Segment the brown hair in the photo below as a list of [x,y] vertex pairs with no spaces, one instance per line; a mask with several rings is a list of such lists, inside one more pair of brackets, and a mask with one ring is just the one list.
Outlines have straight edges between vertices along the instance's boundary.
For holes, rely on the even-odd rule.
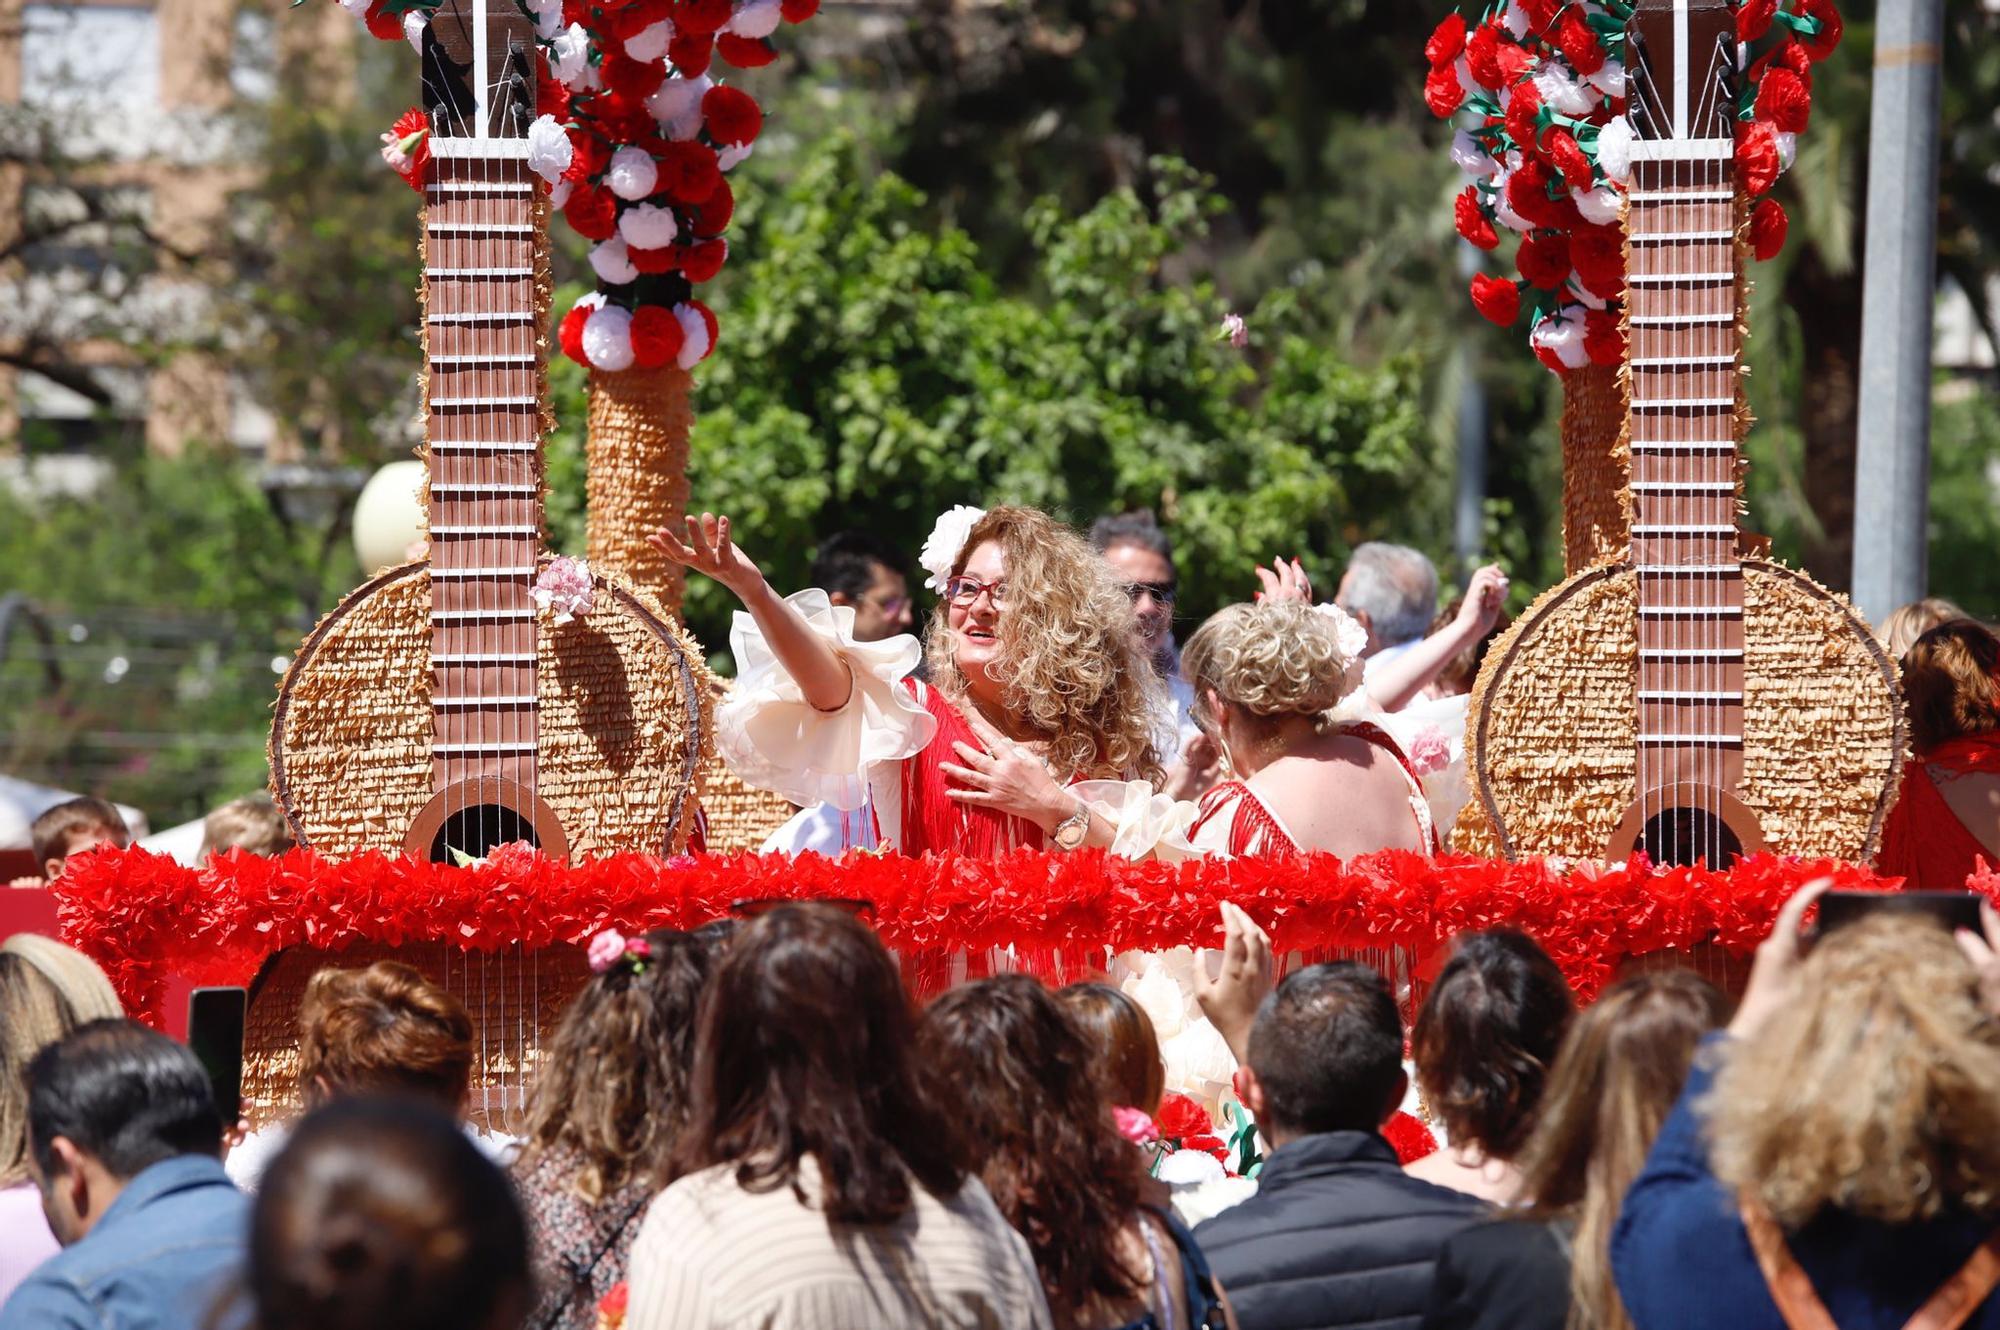
[[1520,1155],[1521,1200],[1531,1208],[1522,1216],[1532,1220],[1566,1220],[1574,1224],[1569,1330],[1630,1330],[1631,1322],[1615,1289],[1608,1247],[1624,1194],[1642,1169],[1653,1142],[1684,1085],[1699,1039],[1723,1020],[1727,1003],[1720,991],[1689,971],[1635,975],[1614,985],[1576,1016],[1559,1052],[1541,1104],[1537,1126]]
[[26,1179],[28,1152],[28,1100],[27,1067],[39,1051],[89,1022],[123,1015],[109,982],[88,958],[49,939],[19,934],[0,946],[0,1186],[11,1186]]
[[313,1112],[297,1127],[264,1174],[250,1215],[246,1282],[262,1330],[482,1330],[519,1325],[532,1304],[527,1225],[506,1178],[447,1116],[422,1103],[361,1098],[340,1101]]
[[46,810],[34,819],[30,831],[37,871],[41,871],[49,859],[66,858],[69,840],[78,832],[101,831],[109,838],[129,837],[130,831],[118,809],[108,801],[92,796],[81,796],[60,803]]
[[1106,983],[1087,982],[1068,985],[1055,995],[1071,1020],[1093,1048],[1111,1103],[1156,1115],[1164,1094],[1165,1070],[1156,1031],[1143,1009],[1121,990]]
[[1129,1268],[1119,1252],[1126,1227],[1139,1217],[1143,1159],[1116,1130],[1097,1070],[1095,1051],[1040,980],[1017,973],[959,986],[932,1002],[921,1027],[920,1046],[940,1102],[960,1128],[966,1166],[978,1172],[1007,1221],[1029,1241],[1057,1325],[1087,1324],[1090,1311],[1130,1301],[1141,1290],[1145,1272]]
[[[992,540],[1004,548],[1010,593],[1001,619],[1000,650],[994,673],[1003,686],[1003,704],[1034,737],[1047,743],[1047,758],[1059,777],[1161,778],[1154,740],[1158,719],[1167,706],[1162,686],[1139,641],[1131,600],[1107,563],[1081,535],[1034,508],[1005,506],[991,509],[973,526],[951,569],[956,576],[979,545]],[[931,619],[927,643],[933,681],[953,698],[963,698],[966,684],[956,665],[946,603],[941,601]]]
[[733,1165],[736,1184],[751,1192],[798,1186],[801,1159],[810,1154],[818,1166],[823,1213],[835,1223],[892,1223],[910,1209],[913,1181],[938,1197],[954,1195],[963,1181],[951,1121],[936,1109],[920,1081],[915,1061],[915,1021],[894,960],[873,933],[848,910],[826,904],[780,905],[739,929],[702,1005],[690,1092],[692,1112],[670,1156],[666,1182],[718,1165]]
[[1704,1105],[1715,1175],[1731,1190],[1755,1194],[1781,1226],[1794,1231],[1827,1208],[1892,1225],[1932,1218],[1952,1207],[2000,1219],[2000,1025],[1981,1003],[1977,974],[1948,933],[1925,918],[1878,914],[1823,936],[1800,968],[1794,995],[1760,1030],[1732,1048]]
[[268,794],[258,792],[226,803],[208,813],[204,821],[204,835],[199,857],[204,860],[212,854],[240,847],[254,855],[269,857],[293,848],[296,841],[287,818]]
[[300,1087],[305,1102],[311,1107],[332,1096],[360,1092],[387,1092],[413,1095],[432,1100],[454,1114],[460,1111],[470,1083],[473,1025],[465,1009],[455,997],[406,964],[380,960],[365,969],[323,968],[308,981],[300,1008]]
[[1511,928],[1462,935],[1422,1007],[1412,1033],[1412,1056],[1423,1099],[1454,1141],[1475,1143],[1489,1159],[1511,1160],[1527,1137],[1552,1062],[1575,1009],[1568,983],[1548,955],[1526,935]]
[[2000,639],[1977,621],[1960,618],[1939,625],[1920,635],[1903,658],[1903,686],[1915,751],[1920,756],[1950,739],[2000,730]]
[[550,1150],[568,1149],[582,1160],[575,1185],[580,1196],[593,1205],[635,1177],[664,1168],[670,1147],[690,1114],[689,1084],[698,1005],[726,941],[728,932],[705,929],[697,934],[664,929],[643,935],[650,954],[642,961],[622,961],[594,978],[573,999],[543,1057],[544,1066],[533,1088],[523,1152],[515,1168],[523,1172]]

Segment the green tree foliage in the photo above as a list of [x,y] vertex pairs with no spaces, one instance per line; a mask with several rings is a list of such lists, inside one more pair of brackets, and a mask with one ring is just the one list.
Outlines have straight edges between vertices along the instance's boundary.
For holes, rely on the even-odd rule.
[[[1158,509],[1178,541],[1186,617],[1198,617],[1253,588],[1252,562],[1298,555],[1329,582],[1354,540],[1406,531],[1412,515],[1447,502],[1404,362],[1364,371],[1345,364],[1303,331],[1312,325],[1291,293],[1279,290],[1246,312],[1252,342],[1240,351],[1216,335],[1225,306],[1207,277],[1172,275],[1179,256],[1205,238],[1217,201],[1187,168],[1160,162],[1150,194],[1117,189],[1078,218],[1049,201],[1031,206],[1024,223],[1035,252],[1028,293],[999,290],[968,234],[930,221],[923,194],[893,174],[866,172],[855,140],[838,135],[802,157],[782,189],[746,191],[737,247],[746,258],[721,306],[722,350],[703,370],[690,469],[696,504],[733,514],[747,548],[783,588],[800,586],[816,539],[838,528],[861,527],[899,540],[913,558],[937,513],[954,503],[1030,502],[1086,523],[1099,513],[1143,506]],[[697,582],[689,594],[689,621],[711,648],[723,642],[727,612],[719,589]]]

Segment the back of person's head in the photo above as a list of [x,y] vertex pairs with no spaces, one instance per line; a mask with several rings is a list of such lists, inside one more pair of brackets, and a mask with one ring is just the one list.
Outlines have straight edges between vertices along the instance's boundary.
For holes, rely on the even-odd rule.
[[1156,1031],[1143,1009],[1122,991],[1106,983],[1087,982],[1069,985],[1056,994],[1074,1024],[1093,1047],[1112,1105],[1135,1108],[1150,1115],[1156,1115],[1164,1094],[1165,1069]]
[[1254,720],[1274,721],[1293,716],[1327,717],[1329,712],[1362,682],[1361,658],[1344,648],[1334,619],[1294,600],[1231,604],[1210,617],[1189,639],[1182,652],[1182,672],[1195,691],[1195,714],[1208,725],[1221,719],[1212,714],[1210,694]]
[[1259,1118],[1269,1134],[1288,1138],[1335,1131],[1375,1132],[1399,1102],[1405,1082],[1401,1064],[1403,1025],[1387,980],[1377,971],[1356,961],[1336,961],[1309,966],[1287,976],[1264,1002],[1254,1019],[1248,1045],[1248,1062],[1264,1097]]
[[816,1162],[827,1217],[845,1223],[890,1223],[908,1211],[913,1179],[934,1194],[952,1195],[963,1180],[950,1123],[934,1106],[918,1074],[914,1053],[915,1021],[894,960],[869,928],[840,906],[801,903],[778,906],[738,929],[702,1003],[691,1090],[692,1112],[672,1155],[669,1181],[714,1165],[733,1165],[739,1184],[754,1191],[794,1185],[806,1155]]
[[1947,621],[1970,618],[1955,602],[1939,597],[1929,597],[1897,607],[1884,619],[1880,632],[1880,639],[1889,655],[1899,658],[1906,654],[1916,640],[1931,629]]
[[1553,1061],[1575,1009],[1568,983],[1548,955],[1526,935],[1509,928],[1462,935],[1420,1010],[1412,1035],[1412,1054],[1418,1084],[1427,1106],[1454,1142],[1473,1144],[1489,1159],[1511,1160],[1527,1137]]
[[1687,970],[1636,975],[1613,985],[1575,1018],[1556,1058],[1534,1131],[1521,1153],[1521,1198],[1531,1216],[1572,1222],[1571,1301],[1579,1314],[1571,1323],[1595,1330],[1629,1330],[1630,1322],[1611,1279],[1609,1240],[1625,1193],[1641,1171],[1654,1140],[1683,1087],[1700,1039],[1725,1019],[1728,1002],[1715,987]]
[[526,1149],[528,1159],[561,1148],[577,1155],[577,1190],[592,1203],[662,1166],[690,1111],[689,1087],[698,1007],[722,952],[713,935],[659,929],[627,942],[624,954],[586,984],[570,1004],[543,1056],[530,1107]]
[[1951,739],[2000,730],[2000,639],[1983,625],[1971,619],[1959,618],[1936,626],[1920,635],[1903,656],[1903,688],[1915,752],[1922,754]]
[[113,1019],[85,1023],[38,1052],[27,1066],[29,1143],[37,1169],[45,1180],[63,1173],[56,1141],[67,1140],[78,1153],[95,1160],[112,1179],[127,1180],[155,1164],[184,1155],[220,1156],[222,1127],[207,1076],[193,1053],[168,1037],[129,1020]]
[[428,1099],[451,1113],[460,1111],[470,1083],[473,1027],[465,1008],[455,997],[408,965],[381,960],[364,969],[322,968],[307,983],[300,1010],[300,1089],[309,1108],[339,1095],[359,1093],[408,1094]]
[[1131,545],[1159,555],[1171,566],[1173,562],[1173,547],[1171,539],[1158,523],[1156,515],[1149,509],[1139,509],[1123,513],[1102,515],[1094,521],[1088,531],[1089,544],[1100,554],[1120,545]]
[[252,854],[267,857],[280,854],[294,847],[296,841],[285,815],[267,793],[257,792],[226,803],[208,813],[204,821],[204,838],[200,853],[200,859],[234,848],[241,848]]
[[838,594],[850,602],[861,600],[871,589],[881,568],[899,576],[903,570],[903,554],[887,541],[870,533],[856,530],[845,530],[830,535],[820,542],[809,572],[809,585],[825,590],[830,595]]
[[38,815],[31,824],[30,835],[37,866],[51,877],[60,871],[63,862],[71,852],[80,852],[92,844],[107,841],[123,846],[129,842],[129,829],[117,808],[106,800],[92,796],[80,796],[55,805]]
[[1016,974],[960,985],[932,1002],[922,1022],[919,1046],[940,1106],[958,1127],[967,1168],[978,1171],[1004,1217],[1028,1240],[1057,1323],[1080,1324],[1093,1304],[1126,1301],[1136,1293],[1140,1276],[1121,1259],[1122,1233],[1138,1209],[1142,1173],[1141,1158],[1116,1130],[1096,1063],[1096,1051],[1038,978]]
[[1760,1028],[1732,1048],[1705,1106],[1714,1171],[1732,1193],[1752,1194],[1790,1232],[1829,1209],[1893,1224],[1931,1218],[1952,1209],[2000,1220],[2000,1025],[1981,1003],[1977,974],[1946,930],[1920,917],[1879,914],[1837,929],[1819,939],[1801,967],[1793,994]]
[[446,1116],[422,1102],[354,1098],[317,1109],[299,1124],[263,1174],[250,1222],[248,1283],[259,1330],[513,1330],[531,1305],[528,1236],[520,1207],[505,1177]]
[[117,1018],[122,1012],[108,981],[89,959],[53,940],[21,933],[0,944],[0,1186],[12,1186],[26,1180],[29,1151],[27,1067],[37,1053],[92,1020]]
[[1424,636],[1437,607],[1438,577],[1430,558],[1408,546],[1370,540],[1356,547],[1351,555],[1339,596],[1340,605],[1351,613],[1365,615],[1378,643],[1383,647],[1399,645]]

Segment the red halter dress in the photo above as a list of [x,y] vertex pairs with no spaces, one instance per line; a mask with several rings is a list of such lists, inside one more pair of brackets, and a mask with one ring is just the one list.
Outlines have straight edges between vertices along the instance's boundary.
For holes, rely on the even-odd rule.
[[[1287,857],[1304,853],[1292,835],[1252,788],[1242,781],[1232,780],[1215,785],[1200,801],[1200,811],[1189,838],[1199,846],[1211,843],[1216,827],[1227,826],[1226,851],[1230,857]],[[1396,741],[1384,729],[1367,722],[1346,722],[1339,727],[1339,732],[1363,739],[1391,753],[1409,783],[1412,813],[1418,825],[1420,843],[1433,855],[1441,848],[1417,772]]]
[[1978,734],[1951,740],[1907,762],[1897,800],[1887,819],[1877,865],[1879,872],[1905,877],[1907,888],[1934,890],[1964,889],[1968,876],[1984,866],[2000,863],[2000,856],[1973,835],[1946,802],[1938,787],[1939,774],[1945,779],[1976,772],[2000,775],[2000,734]]
[[948,852],[970,857],[991,858],[1020,847],[1041,848],[1046,842],[1041,828],[1025,819],[977,804],[968,804],[949,797],[950,780],[940,768],[944,764],[965,765],[953,746],[959,741],[978,749],[984,746],[958,708],[938,690],[906,679],[905,685],[938,722],[935,736],[922,750],[902,763],[900,802],[901,823],[898,847],[904,855],[915,856]]

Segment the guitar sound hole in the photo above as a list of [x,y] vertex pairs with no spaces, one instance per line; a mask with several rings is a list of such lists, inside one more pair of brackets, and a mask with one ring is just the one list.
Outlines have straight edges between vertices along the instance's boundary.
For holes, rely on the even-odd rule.
[[1708,809],[1677,807],[1657,813],[1645,823],[1634,848],[1646,854],[1656,865],[1691,866],[1702,861],[1715,868],[1726,867],[1743,852],[1740,839],[1719,814]]
[[430,847],[429,860],[436,863],[458,863],[455,851],[473,859],[483,858],[499,846],[523,841],[539,849],[540,844],[532,822],[514,809],[494,804],[482,804],[456,810],[445,817]]

